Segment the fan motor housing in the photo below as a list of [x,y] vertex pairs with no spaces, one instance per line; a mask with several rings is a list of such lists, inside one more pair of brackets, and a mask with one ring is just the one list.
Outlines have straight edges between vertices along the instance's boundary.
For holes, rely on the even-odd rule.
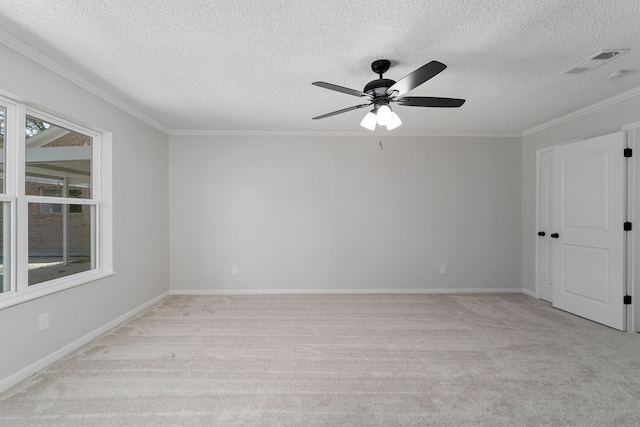
[[368,83],[364,88],[363,92],[373,96],[375,98],[382,96],[387,96],[387,89],[397,83],[393,80],[389,79],[377,79]]

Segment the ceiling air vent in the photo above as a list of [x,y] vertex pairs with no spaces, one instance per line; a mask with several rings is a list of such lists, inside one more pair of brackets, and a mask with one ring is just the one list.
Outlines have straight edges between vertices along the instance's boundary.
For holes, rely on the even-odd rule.
[[628,52],[631,49],[609,49],[607,50],[603,50],[581,62],[560,73],[559,75],[570,74],[583,74],[594,69],[603,64]]

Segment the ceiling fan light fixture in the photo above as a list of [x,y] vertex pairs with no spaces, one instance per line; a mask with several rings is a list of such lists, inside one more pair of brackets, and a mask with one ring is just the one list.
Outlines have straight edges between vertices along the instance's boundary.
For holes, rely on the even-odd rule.
[[367,113],[361,122],[361,126],[369,130],[374,131],[376,127],[377,122],[376,119],[376,114],[372,111],[368,113]]
[[383,104],[377,108],[376,119],[377,123],[381,126],[387,126],[393,119],[391,108],[387,105]]
[[386,126],[387,130],[390,130],[394,129],[398,127],[402,124],[402,122],[398,115],[394,112],[392,112],[391,115],[392,115],[392,119],[390,123]]
[[356,90],[333,84],[320,81],[313,82],[312,84],[319,87],[354,96],[364,99],[366,103],[361,104],[335,111],[312,118],[314,120],[326,118],[358,109],[373,106],[373,110],[366,115],[361,122],[361,126],[372,131],[379,125],[391,130],[401,126],[402,122],[396,113],[391,110],[390,103],[396,103],[401,106],[418,107],[430,107],[453,108],[460,107],[465,103],[465,99],[436,97],[410,96],[403,96],[408,92],[414,89],[437,75],[445,69],[446,65],[437,61],[432,61],[415,70],[398,81],[383,78],[383,73],[389,69],[390,60],[377,60],[372,63],[372,69],[380,78],[367,83],[363,91]]

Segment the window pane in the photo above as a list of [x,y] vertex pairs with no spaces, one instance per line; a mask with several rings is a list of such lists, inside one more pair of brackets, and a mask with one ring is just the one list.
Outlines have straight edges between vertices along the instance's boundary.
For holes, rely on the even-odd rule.
[[[52,197],[76,197],[86,199],[91,198],[91,157],[92,137],[54,125],[32,116],[27,116],[26,123],[26,181],[25,190],[27,195],[41,196],[42,189],[58,187],[59,191],[55,194],[51,194]],[[62,189],[66,186],[69,191],[64,195]]]
[[10,224],[9,222],[10,202],[0,203],[0,293],[8,292],[11,290],[10,285],[10,273],[9,269],[10,263],[10,243],[9,239],[10,235]]
[[[58,186],[52,186],[42,185],[40,188],[40,195],[47,197],[62,197],[62,189]],[[44,203],[40,203],[41,213],[62,213],[62,205],[58,204]],[[67,197],[76,198],[82,198],[82,191],[77,189],[68,189],[67,193]],[[82,213],[82,205],[69,205],[69,213]]]
[[93,269],[95,268],[94,250],[95,206],[91,205],[83,205],[80,213],[68,213],[72,205],[66,204],[46,204],[59,212],[58,214],[42,213],[42,203],[29,203],[29,216],[28,220],[29,236],[29,286],[62,277]]
[[4,169],[5,163],[5,138],[6,132],[5,128],[6,118],[6,109],[0,106],[0,192],[4,193],[5,191]]

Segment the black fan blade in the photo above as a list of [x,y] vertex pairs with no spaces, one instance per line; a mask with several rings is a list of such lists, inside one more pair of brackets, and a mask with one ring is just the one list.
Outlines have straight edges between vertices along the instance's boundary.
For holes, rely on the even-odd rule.
[[390,95],[401,96],[432,78],[441,72],[446,68],[446,65],[436,61],[431,61],[404,77],[389,88],[386,92]]
[[353,110],[366,107],[371,105],[371,103],[367,104],[363,104],[354,106],[339,110],[319,116],[313,118],[313,120],[321,119],[339,114]]
[[361,97],[369,97],[366,93],[356,90],[324,82],[319,81],[317,82],[313,82],[312,84],[320,87],[351,95]]
[[407,106],[430,107],[436,107],[453,108],[462,106],[466,101],[463,99],[450,98],[432,97],[402,97],[394,101],[400,105]]

